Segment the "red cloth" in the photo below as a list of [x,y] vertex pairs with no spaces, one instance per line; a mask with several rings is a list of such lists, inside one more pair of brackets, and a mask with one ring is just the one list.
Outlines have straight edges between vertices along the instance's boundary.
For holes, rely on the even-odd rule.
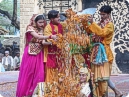
[[81,55],[84,57],[85,61],[85,63],[89,66],[87,67],[91,69],[90,62],[90,54],[86,53]]
[[[57,63],[56,54],[53,53],[58,52],[60,52],[57,50],[60,50],[56,47],[58,46],[52,45],[48,47],[48,52],[47,63],[47,67],[52,68],[57,68]],[[52,35],[54,35],[60,33],[62,34],[63,32],[62,25],[60,24],[58,24],[58,32],[55,32],[54,27],[54,26],[50,21],[50,25],[52,29]],[[51,53],[53,54],[48,54]]]
[[57,62],[56,59],[56,54],[48,54],[47,63],[47,67],[52,68],[56,68],[57,67],[56,62]]

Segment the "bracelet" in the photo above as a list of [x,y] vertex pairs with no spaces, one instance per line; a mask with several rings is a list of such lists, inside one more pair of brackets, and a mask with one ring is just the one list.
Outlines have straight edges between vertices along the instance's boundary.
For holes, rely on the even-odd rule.
[[52,37],[52,35],[50,35],[49,38],[50,40]]

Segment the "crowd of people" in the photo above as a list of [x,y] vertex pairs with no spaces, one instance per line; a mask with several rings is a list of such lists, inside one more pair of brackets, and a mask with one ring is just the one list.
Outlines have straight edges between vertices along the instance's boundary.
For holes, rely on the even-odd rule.
[[0,72],[11,71],[19,70],[20,64],[20,53],[21,52],[17,51],[15,56],[14,59],[11,55],[10,57],[10,52],[9,51],[5,51],[5,54],[0,56]]
[[[51,10],[48,14],[48,19],[50,20],[50,24],[47,24],[44,16],[35,14],[32,17],[29,24],[26,29],[25,37],[26,41],[23,56],[20,67],[20,71],[18,81],[16,95],[16,97],[32,97],[32,96],[37,85],[42,82],[46,82],[53,83],[53,81],[61,83],[63,80],[64,82],[63,78],[59,79],[58,81],[56,80],[58,72],[60,72],[60,68],[57,64],[56,55],[58,53],[54,53],[59,51],[56,46],[51,43],[52,38],[55,42],[57,40],[58,36],[57,34],[65,34],[64,30],[67,24],[64,22],[60,22],[60,17],[59,12],[55,10]],[[122,95],[115,86],[113,82],[110,79],[112,65],[113,57],[112,50],[111,52],[110,45],[114,32],[114,27],[110,14],[112,10],[113,9],[109,6],[104,6],[100,8],[101,21],[97,24],[93,21],[93,17],[90,16],[87,21],[88,21],[88,27],[85,29],[88,34],[92,34],[95,41],[94,42],[94,46],[90,55],[91,59],[92,66],[88,66],[91,68],[87,68],[86,66],[82,66],[81,68],[78,68],[78,73],[75,69],[75,74],[76,76],[76,72],[79,77],[77,86],[80,86],[81,88],[80,92],[76,94],[76,97],[108,97],[108,93],[107,92],[108,88],[108,84],[114,91],[116,97],[122,97]],[[104,64],[96,63],[94,61],[98,57],[104,61]],[[11,65],[6,66],[6,70],[10,69]],[[89,79],[92,79],[92,81],[89,85]],[[44,96],[47,97],[56,97],[51,95],[52,96]],[[101,56],[99,54],[102,52]],[[91,70],[90,75],[89,74],[89,70],[90,72]],[[59,89],[59,91],[63,89]],[[43,93],[42,96],[40,97],[43,97]],[[100,53],[95,53],[98,52]],[[71,96],[66,96],[69,97]]]

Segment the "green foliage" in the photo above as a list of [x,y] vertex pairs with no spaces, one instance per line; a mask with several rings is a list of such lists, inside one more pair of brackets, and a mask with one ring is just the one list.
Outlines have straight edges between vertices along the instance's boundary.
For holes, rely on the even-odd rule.
[[[13,0],[2,0],[2,2],[0,4],[0,9],[6,11],[10,12],[8,13],[11,14],[12,17],[13,13]],[[20,0],[17,0],[17,14],[19,18],[20,16]]]
[[20,0],[17,0],[17,16],[20,17]]
[[12,26],[11,25],[9,34],[12,35],[14,34],[15,28],[16,27]]
[[90,54],[93,47],[94,42],[92,40],[92,34],[90,34],[90,44],[85,47],[86,46],[80,46],[76,44],[69,44],[71,54],[75,54],[79,53],[83,54],[87,53]]
[[[0,9],[4,11],[7,11],[11,16],[13,16],[13,4],[14,4],[14,0],[2,0],[2,2],[0,3]],[[11,21],[7,17],[0,16],[0,26],[6,26],[6,27],[10,27],[10,29],[6,29],[6,30],[9,30],[10,33],[11,35],[14,34],[14,32],[15,30],[14,29],[16,28],[14,26],[11,25]],[[20,17],[20,0],[17,0],[17,17]],[[11,27],[10,26],[11,26]]]
[[0,17],[0,26],[7,26],[11,25],[11,21],[7,18],[3,17]]
[[10,13],[12,17],[13,13],[13,0],[2,0],[2,3],[1,1],[0,6],[1,10],[8,11],[9,13],[9,15]]
[[3,41],[4,39],[4,35],[0,35],[0,41]]

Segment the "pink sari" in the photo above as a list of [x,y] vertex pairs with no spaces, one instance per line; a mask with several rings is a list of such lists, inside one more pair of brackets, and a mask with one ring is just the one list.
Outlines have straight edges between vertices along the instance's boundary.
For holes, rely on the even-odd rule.
[[16,93],[16,97],[31,96],[32,96],[34,90],[37,85],[37,83],[42,82],[46,81],[45,80],[45,77],[43,59],[44,59],[43,56],[43,50],[39,51],[41,52],[36,55],[32,55],[28,53],[29,46],[28,44],[31,40],[34,37],[30,34],[29,30],[26,34],[26,43],[23,55],[21,64],[20,69],[20,71],[18,81]]

